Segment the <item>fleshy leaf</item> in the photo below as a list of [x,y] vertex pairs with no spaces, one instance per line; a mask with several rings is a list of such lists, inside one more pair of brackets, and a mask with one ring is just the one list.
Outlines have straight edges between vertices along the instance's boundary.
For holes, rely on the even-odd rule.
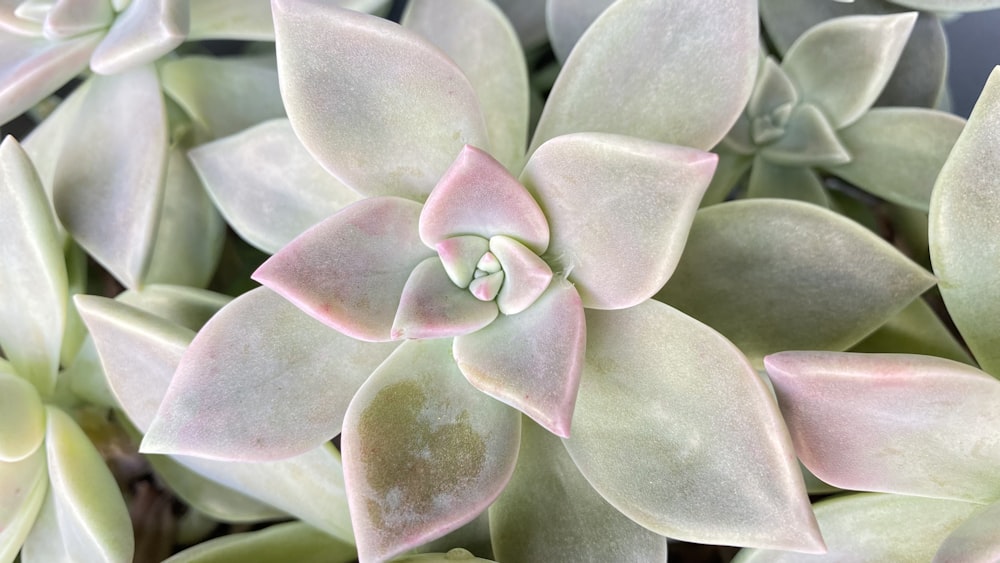
[[114,298],[120,302],[148,312],[194,331],[198,330],[215,314],[233,298],[229,296],[207,290],[190,287],[167,285],[148,285],[139,290],[127,290]]
[[450,563],[454,562],[477,563],[492,563],[492,560],[478,558],[464,548],[454,548],[445,553],[423,553],[404,556],[392,559],[390,563]]
[[605,501],[591,486],[580,472],[558,439],[530,421],[522,421],[521,445],[515,471],[507,487],[490,509],[490,525],[497,559],[504,561],[651,561],[667,562],[666,539],[638,525]]
[[94,72],[106,75],[115,74],[142,65],[150,63],[171,51],[183,42],[189,29],[189,2],[182,0],[132,0],[126,9],[118,15],[109,31],[91,57],[90,66]]
[[451,339],[405,341],[372,375],[353,398],[345,419],[342,445],[349,502],[361,561],[382,561],[450,531],[475,518],[500,494],[515,467],[520,432],[520,417],[516,411],[479,392],[464,379],[453,358]]
[[115,480],[100,454],[77,424],[59,408],[47,406],[47,418],[46,447],[50,489],[60,530],[68,552],[74,559],[97,562],[127,562],[132,560],[134,545],[133,533],[128,511]]
[[898,354],[866,354],[818,352],[784,352],[766,357],[765,363],[801,461],[822,480],[838,487],[863,491],[886,492],[986,503],[1000,499],[1000,483],[994,477],[1000,464],[1000,443],[995,438],[995,429],[1000,422],[1000,382],[967,365],[935,357]]
[[530,307],[549,286],[553,276],[551,269],[546,263],[529,249],[514,239],[501,235],[490,238],[490,247],[491,255],[495,255],[502,265],[505,276],[505,282],[499,290],[496,301],[500,311],[506,315],[515,315]]
[[298,563],[350,563],[357,559],[354,546],[335,539],[308,525],[298,522],[275,525],[259,531],[227,535],[200,543],[169,558],[163,563],[240,563],[251,561],[258,563],[285,563],[292,560]]
[[738,153],[726,146],[721,145],[712,150],[718,155],[719,159],[711,181],[701,201],[700,206],[704,207],[725,201],[750,168],[753,162],[753,157]]
[[757,83],[747,105],[747,114],[754,117],[768,114],[783,106],[796,104],[799,99],[799,95],[794,85],[773,57],[768,57],[764,60],[757,78]]
[[54,388],[66,315],[67,273],[50,205],[32,163],[16,140],[7,136],[0,145],[0,228],[0,310],[0,346],[18,373],[32,383],[44,395],[51,393]]
[[487,239],[494,235],[505,235],[518,240],[540,255],[549,246],[550,234],[545,215],[523,186],[497,161],[483,150],[467,145],[441,178],[428,198],[421,214],[419,227],[420,237],[426,245],[432,248],[441,241],[454,236],[475,234]]
[[797,165],[785,166],[770,161],[761,154],[754,158],[747,186],[747,198],[775,198],[796,200],[815,204],[828,208],[830,204],[830,198],[825,189],[821,180],[811,167]]
[[934,12],[952,13],[955,12],[972,12],[1000,8],[1000,1],[996,0],[893,0],[896,4],[916,9]]
[[559,278],[528,310],[516,315],[503,315],[483,330],[454,339],[454,358],[464,375],[478,389],[522,411],[550,431],[562,437],[568,436],[581,373],[586,340],[586,327],[582,303],[573,285]]
[[[284,117],[284,111],[278,85],[278,76],[273,60],[265,64],[250,58],[191,56],[169,61],[163,64],[160,71],[164,91],[183,108],[196,124],[200,139],[214,139],[234,134],[267,120]],[[268,155],[268,159],[275,159],[275,155]]]
[[981,506],[955,501],[880,494],[855,494],[837,497],[815,504],[815,513],[828,548],[827,554],[806,557],[794,553],[764,550],[743,550],[734,558],[733,563],[795,563],[805,561],[820,563],[831,563],[863,561],[930,561],[942,540]]
[[852,125],[838,132],[839,137],[851,155],[851,161],[841,166],[829,167],[830,172],[886,200],[927,212],[935,180],[965,124],[964,119],[948,113],[920,108],[874,108]]
[[[181,454],[240,461],[265,461],[290,457],[312,449],[338,434],[350,396],[396,346],[361,342],[328,329],[267,288],[258,288],[232,301],[201,329],[184,355],[142,444],[142,452]],[[256,414],[252,417],[245,416],[248,409]],[[260,425],[260,417],[269,422]]]
[[933,284],[933,277],[864,227],[819,206],[785,200],[752,199],[724,203],[698,211],[683,256],[672,279],[656,298],[674,306],[725,334],[758,366],[764,355],[783,350],[808,349],[842,350],[860,341]]
[[99,32],[75,39],[61,42],[53,42],[40,38],[27,38],[0,33],[0,103],[0,124],[4,124],[27,110],[63,85],[86,68],[88,58],[102,37]]
[[528,121],[528,75],[523,53],[515,31],[495,4],[487,0],[415,0],[408,3],[401,22],[403,26],[420,34],[441,49],[459,66],[471,83],[480,102],[491,142],[492,154],[511,171],[520,170],[526,149]]
[[996,221],[1000,210],[1000,162],[996,132],[1000,126],[1000,69],[995,67],[968,122],[940,173],[931,199],[929,229],[931,259],[946,305],[957,327],[983,369],[1000,378],[1000,291],[1000,279],[996,267],[1000,258],[1000,224]]
[[934,557],[934,563],[943,563],[966,560],[973,561],[995,561],[1000,560],[1000,538],[997,537],[996,530],[1000,528],[1000,502],[995,502],[987,508],[973,515],[949,534],[939,548]]
[[167,160],[167,129],[165,112],[156,71],[147,65],[116,76],[102,77],[94,80],[74,120],[73,128],[78,138],[94,139],[89,143],[65,142],[54,177],[54,204],[61,222],[85,250],[128,288],[140,285],[148,267],[157,228]]
[[821,111],[811,104],[803,103],[793,109],[782,134],[776,141],[761,148],[760,154],[775,163],[790,166],[827,166],[841,164],[850,161],[851,156],[842,144]]
[[422,206],[412,201],[391,197],[367,198],[349,206],[305,232],[263,264],[251,277],[277,292],[315,318],[352,337],[370,341],[388,341],[402,291],[413,269],[425,259],[433,256],[433,251],[422,244],[418,236],[418,223]]
[[552,49],[558,61],[562,63],[566,61],[572,49],[589,26],[612,4],[614,0],[547,0],[545,8],[545,20]]
[[109,2],[105,0],[58,0],[53,4],[51,9],[47,12],[43,26],[43,32],[46,38],[53,40],[65,39],[105,28],[112,22],[114,15]]
[[435,248],[449,277],[456,286],[466,289],[473,280],[478,263],[489,250],[489,240],[473,235],[466,235],[448,238],[436,244]]
[[856,121],[876,100],[891,76],[918,15],[912,12],[881,16],[850,16],[831,20],[818,24],[802,35],[788,50],[782,62],[782,68],[797,85],[803,100],[819,107],[836,130]]
[[324,167],[350,187],[367,195],[394,195],[423,200],[465,144],[488,147],[487,129],[474,90],[457,66],[420,36],[384,19],[337,8],[322,0],[274,0],[272,4],[275,21],[278,68],[282,83],[282,96],[292,124],[304,145]]
[[359,198],[358,194],[338,181],[323,169],[302,146],[286,118],[266,122],[236,135],[200,146],[190,151],[188,155],[210,194],[231,227],[246,241],[271,255],[312,226]]
[[491,323],[498,315],[497,303],[489,300],[480,300],[469,291],[456,286],[448,276],[439,258],[431,257],[420,263],[412,272],[403,289],[391,333],[394,340],[450,337],[477,331]]
[[8,562],[14,560],[22,544],[33,526],[46,494],[48,480],[45,465],[45,457],[44,448],[37,448],[34,454],[21,461],[12,463],[0,462],[0,561]]
[[919,297],[883,325],[849,350],[853,352],[880,353],[904,353],[932,355],[972,365],[974,364],[972,358],[925,300]]
[[0,373],[0,464],[15,462],[25,459],[38,449],[45,435],[45,408],[35,388],[26,380],[14,374]]
[[548,218],[552,237],[547,255],[549,263],[558,268],[575,283],[585,307],[605,309],[625,308],[639,303],[653,295],[671,276],[683,250],[688,231],[701,197],[709,183],[717,161],[715,154],[613,135],[582,133],[555,138],[537,149],[520,177]]
[[207,39],[232,39],[248,41],[274,41],[274,29],[271,11],[270,0],[198,0],[190,4],[190,25],[187,40],[195,41]]
[[[739,351],[714,330],[661,303],[650,301],[622,311],[587,311],[587,351],[571,436],[564,444],[581,472],[603,497],[632,520],[657,533],[686,541],[771,548],[817,553],[824,550],[790,441],[770,392]],[[622,455],[623,444],[642,455]]]
[[197,287],[207,286],[215,273],[221,256],[225,239],[225,224],[208,195],[183,150],[173,147],[168,154],[160,216],[148,270],[143,283],[168,284]]
[[568,58],[550,94],[533,139],[529,153],[549,139],[568,133],[588,131],[619,134],[707,150],[720,141],[743,110],[752,90],[757,70],[758,46],[757,2],[752,0],[720,0],[712,2],[664,2],[657,0],[623,0],[612,5],[588,28]]

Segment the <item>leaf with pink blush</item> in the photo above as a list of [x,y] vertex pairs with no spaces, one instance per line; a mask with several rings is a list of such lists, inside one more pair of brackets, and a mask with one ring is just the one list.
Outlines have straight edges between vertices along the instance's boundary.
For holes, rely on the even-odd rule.
[[934,557],[934,563],[946,563],[966,560],[971,561],[1000,561],[1000,537],[996,534],[1000,526],[1000,501],[993,503],[982,510],[974,514],[957,528],[952,531],[941,545]]
[[265,461],[287,458],[311,450],[340,433],[343,417],[352,394],[396,346],[391,343],[366,343],[330,330],[267,288],[258,288],[235,299],[214,316],[198,333],[182,357],[154,419],[147,430],[142,446],[145,453],[181,454],[236,461]]
[[383,561],[432,540],[476,518],[500,493],[511,476],[516,461],[520,432],[520,418],[518,412],[478,391],[465,380],[453,359],[451,339],[406,340],[372,375],[353,398],[345,420],[342,441],[345,479],[360,561]]
[[88,58],[101,39],[102,34],[95,33],[78,38],[61,42],[53,42],[40,38],[9,35],[0,31],[0,124],[4,124],[27,110],[55,91],[86,68]]
[[449,277],[456,286],[466,289],[473,280],[479,262],[489,250],[489,241],[485,238],[473,235],[467,235],[448,238],[436,244],[435,247],[442,262],[443,266]]
[[486,125],[474,89],[462,72],[445,54],[418,35],[384,19],[334,7],[324,0],[274,0],[272,4],[275,25],[278,66],[284,103],[294,129],[304,145],[326,169],[350,187],[366,195],[395,195],[423,201],[465,144],[488,147]]
[[530,307],[549,286],[553,276],[552,270],[545,262],[529,249],[514,239],[501,235],[490,238],[490,251],[502,265],[505,281],[496,297],[497,306],[504,315],[515,315]]
[[368,341],[387,341],[392,339],[391,330],[403,289],[413,269],[425,259],[433,256],[434,252],[422,243],[417,235],[421,206],[417,202],[391,197],[367,198],[349,206],[305,232],[269,259],[252,275],[253,279],[275,291],[315,318],[349,336]]
[[931,196],[929,222],[930,255],[935,274],[940,278],[941,294],[958,329],[984,371],[1000,379],[1000,274],[997,267],[1000,262],[1000,162],[997,133],[1000,128],[1000,68],[994,68],[964,129],[941,170]]
[[489,511],[495,556],[500,561],[545,562],[667,562],[667,543],[665,538],[646,529],[631,520],[612,506],[597,493],[580,472],[559,439],[532,422],[523,419],[520,449],[516,469],[508,485]]
[[985,503],[1000,499],[1000,482],[994,477],[1000,465],[1000,446],[995,429],[1000,426],[1000,382],[968,365],[936,357],[898,354],[865,354],[822,352],[785,352],[765,357],[765,363],[801,461],[819,478],[839,488],[945,498]]
[[112,23],[114,16],[112,8],[107,0],[57,0],[47,12],[43,26],[43,33],[49,40],[58,40],[71,38],[86,33],[103,29]]
[[487,0],[417,0],[409,2],[401,21],[403,26],[420,34],[447,54],[461,69],[468,78],[481,104],[492,148],[492,154],[510,170],[518,170],[523,162],[527,142],[529,110],[528,79],[525,57],[515,31],[496,4]]
[[626,308],[640,303],[655,294],[670,277],[679,260],[702,195],[709,184],[717,161],[717,155],[697,150],[607,134],[581,133],[553,139],[538,149],[527,164],[521,178],[548,218],[553,237],[546,255],[549,262],[575,283],[586,307],[604,309]]
[[[982,506],[976,504],[947,500],[870,493],[837,496],[815,504],[815,513],[828,549],[826,554],[805,556],[784,551],[758,549],[741,551],[732,563],[791,563],[922,562],[930,561],[946,536]],[[973,561],[964,557],[955,561]]]
[[468,290],[456,286],[445,271],[440,258],[432,257],[421,262],[412,272],[403,290],[391,333],[394,340],[451,337],[476,331],[490,324],[498,315],[497,303],[478,299]]
[[126,8],[117,17],[91,58],[90,67],[96,73],[107,75],[119,73],[141,65],[150,63],[172,51],[184,41],[189,29],[189,2],[184,0],[132,0]]
[[502,315],[484,329],[455,339],[454,352],[455,360],[469,381],[481,391],[520,410],[557,435],[568,437],[579,383],[586,340],[586,327],[582,303],[573,285],[559,277],[531,307],[516,315]]
[[548,140],[564,134],[587,131],[617,134],[708,150],[722,139],[745,108],[755,82],[759,49],[757,3],[753,0],[722,0],[668,3],[661,0],[620,0],[606,9],[586,30],[570,53],[549,95],[529,149],[529,154]]
[[466,146],[441,178],[428,198],[420,216],[419,233],[425,244],[432,247],[446,238],[462,235],[477,235],[488,239],[495,235],[505,235],[515,239],[540,255],[549,246],[550,234],[546,218],[539,206],[525,189],[499,162],[482,150],[472,146]]
[[[571,434],[564,444],[584,476],[606,500],[642,526],[668,537],[701,543],[749,546],[818,553],[824,550],[787,431],[771,393],[740,351],[713,329],[661,303],[650,300],[636,307],[615,311],[587,311],[587,349]],[[623,455],[623,444],[636,455]]]

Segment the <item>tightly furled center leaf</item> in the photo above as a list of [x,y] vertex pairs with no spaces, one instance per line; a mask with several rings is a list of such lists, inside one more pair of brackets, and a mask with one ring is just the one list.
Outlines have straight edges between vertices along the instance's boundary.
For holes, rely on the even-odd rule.
[[499,312],[506,314],[517,314],[535,302],[551,281],[553,274],[551,268],[533,252],[515,239],[502,235],[493,236],[489,240],[472,235],[448,238],[437,245],[439,256],[450,279],[460,288],[469,290],[472,295],[481,301],[496,301]]

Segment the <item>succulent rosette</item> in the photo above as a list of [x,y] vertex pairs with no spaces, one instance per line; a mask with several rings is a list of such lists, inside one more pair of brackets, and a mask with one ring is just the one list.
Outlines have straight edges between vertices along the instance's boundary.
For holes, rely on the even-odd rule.
[[[424,0],[410,3],[402,26],[316,1],[274,1],[278,64],[283,100],[296,138],[327,172],[362,197],[286,244],[253,275],[265,285],[227,304],[198,334],[188,348],[143,442],[143,450],[242,460],[280,459],[306,451],[342,432],[345,482],[361,561],[381,561],[446,534],[488,510],[494,550],[501,560],[539,561],[563,559],[663,560],[668,536],[700,541],[818,551],[822,548],[773,398],[744,356],[718,333],[651,297],[671,276],[716,159],[709,153],[746,105],[756,68],[755,1],[718,1],[695,6],[646,0],[623,0],[610,7],[582,38],[555,86],[527,153],[527,76],[516,34],[496,6],[484,1]],[[288,130],[270,123],[225,144],[237,162],[230,169],[260,170],[253,152],[239,147]],[[205,177],[218,173],[207,149],[194,157]],[[246,223],[243,232],[261,241],[281,240]],[[271,197],[313,197],[306,186]],[[676,51],[682,35],[705,48]],[[669,33],[644,25],[650,18],[671,23]],[[549,533],[528,539],[524,526],[545,528]],[[622,443],[636,449],[636,456],[621,454]],[[659,79],[627,82],[636,74]],[[635,86],[623,98],[621,83]]]

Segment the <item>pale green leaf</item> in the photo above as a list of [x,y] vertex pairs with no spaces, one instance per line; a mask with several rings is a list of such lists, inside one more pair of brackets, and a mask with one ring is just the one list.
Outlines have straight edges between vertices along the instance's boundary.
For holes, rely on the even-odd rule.
[[[564,444],[578,467],[593,487],[610,503],[637,523],[659,534],[688,541],[774,548],[816,553],[824,550],[786,429],[769,390],[744,357],[730,342],[708,327],[661,303],[649,301],[632,308],[616,311],[587,311],[588,344],[571,436]],[[636,455],[623,455],[623,444]]]
[[20,461],[28,457],[37,450],[45,435],[45,409],[37,390],[26,380],[14,374],[0,373],[0,465]]
[[47,411],[47,431],[45,440],[51,489],[50,494],[53,499],[60,531],[68,552],[74,559],[90,562],[132,562],[134,542],[129,514],[116,482],[100,454],[77,424],[59,408],[48,406]]
[[974,561],[1000,561],[1000,538],[996,533],[1000,526],[1000,502],[995,502],[989,506],[975,514],[951,532],[941,545],[934,557],[934,563],[946,563],[965,560]]
[[883,199],[927,212],[935,180],[964,126],[964,119],[947,113],[919,108],[874,108],[852,125],[838,132],[839,137],[851,155],[851,161],[843,165],[827,167],[830,172]]
[[46,469],[44,448],[38,448],[34,454],[21,461],[12,463],[0,462],[0,560],[6,563],[14,560],[22,544],[32,528],[45,497],[48,482]]
[[893,493],[987,503],[1000,499],[1000,481],[995,478],[1000,462],[1000,444],[995,431],[1000,421],[1000,382],[971,366],[936,357],[900,354],[867,354],[824,352],[784,352],[766,357],[765,364],[801,461],[823,481],[844,489]]
[[552,49],[559,62],[565,62],[575,44],[595,19],[612,4],[614,0],[547,0],[545,8],[545,20]]
[[660,0],[621,0],[608,9],[590,26],[568,58],[550,94],[533,139],[530,152],[552,137],[575,132],[595,132],[614,133],[707,150],[719,142],[743,111],[752,89],[757,70],[758,46],[757,0],[717,0],[693,2],[664,2]]
[[729,197],[750,168],[753,162],[753,158],[730,149],[725,144],[721,144],[712,150],[720,157],[711,181],[699,205],[703,207],[723,202]]
[[985,371],[1000,378],[1000,276],[996,267],[1000,260],[1000,180],[1000,139],[996,133],[1000,128],[1000,69],[995,67],[968,122],[939,176],[931,199],[929,229],[931,258],[944,300],[955,323],[976,358]]
[[329,536],[305,524],[296,522],[275,525],[259,531],[228,535],[201,543],[169,558],[163,563],[244,563],[248,561],[259,563],[284,563],[291,561],[298,563],[349,563],[357,559],[354,547]]
[[221,39],[232,39],[248,41],[274,41],[274,31],[270,0],[197,0],[190,3],[190,24],[188,40]]
[[488,0],[414,0],[409,3],[401,21],[403,26],[420,34],[445,52],[459,67],[469,80],[479,100],[485,119],[493,156],[514,173],[522,166],[527,141],[528,115],[528,75],[523,53],[515,31],[497,6]]
[[338,434],[351,395],[396,346],[392,343],[366,343],[341,334],[321,324],[269,289],[259,288],[240,296],[220,311],[199,332],[183,356],[142,443],[142,452],[194,455],[223,460],[258,461],[286,458],[311,450]]
[[842,350],[858,342],[934,284],[933,277],[864,227],[819,206],[786,200],[751,199],[720,204],[699,211],[692,226],[685,252],[672,279],[657,297],[727,335],[757,366],[765,354],[788,349]]
[[114,17],[114,13],[111,6],[107,0],[56,0],[46,12],[43,27],[43,33],[46,38],[55,41],[67,39],[90,32],[104,29],[112,23]]
[[502,561],[537,562],[568,561],[607,561],[664,562],[668,559],[666,539],[642,527],[625,516],[601,497],[582,475],[558,438],[529,420],[522,420],[522,434],[517,466],[510,482],[490,509],[490,524],[496,558]]
[[853,352],[882,353],[906,353],[932,355],[965,363],[970,365],[974,363],[970,356],[924,299],[918,298],[892,317],[882,326],[850,349]]
[[275,0],[273,4],[279,72],[282,83],[282,96],[291,121],[301,141],[325,168],[353,189],[368,195],[395,195],[422,200],[465,144],[489,148],[485,122],[474,89],[458,67],[439,50],[416,34],[380,18],[337,8],[321,0]]
[[937,12],[949,13],[958,12],[972,12],[1000,8],[1000,0],[893,0],[896,4],[916,9]]
[[4,124],[27,110],[63,85],[86,68],[90,55],[102,37],[99,32],[63,42],[53,42],[40,38],[23,37],[4,33],[0,38],[0,124]]
[[361,561],[384,560],[440,536],[475,518],[499,495],[514,469],[520,433],[520,414],[475,389],[464,378],[453,360],[451,339],[406,340],[371,376],[352,400],[345,419],[342,445],[345,459],[345,477],[357,541]]
[[[54,180],[59,158],[62,152],[64,143],[75,134],[75,122],[80,107],[85,99],[93,82],[92,78],[81,83],[65,98],[56,107],[46,118],[39,123],[23,141],[22,145],[34,164],[46,193],[51,201]],[[61,240],[66,238],[66,234],[61,225],[56,225]]]
[[775,163],[790,166],[820,166],[841,164],[849,161],[851,156],[841,142],[825,116],[816,106],[809,103],[803,103],[794,107],[775,141],[760,147],[760,154]]
[[189,2],[184,0],[138,0],[130,2],[123,12],[119,13],[111,27],[91,57],[90,66],[94,72],[106,75],[117,74],[152,62],[171,51],[183,42],[189,30]]
[[814,204],[824,207],[830,207],[830,198],[820,178],[810,167],[797,165],[785,166],[770,161],[762,155],[758,155],[753,162],[747,186],[747,198],[774,198],[796,200]]
[[84,143],[68,142],[64,144],[54,179],[54,202],[59,219],[82,247],[128,288],[140,285],[148,267],[156,232],[168,153],[165,111],[155,70],[151,67],[140,67],[126,73],[94,79],[72,125],[76,136],[92,141]]
[[683,251],[689,227],[716,165],[717,157],[711,153],[614,135],[582,133],[555,138],[538,149],[525,168],[520,179],[534,196],[549,222],[551,241],[546,254],[549,263],[575,284],[585,307],[611,309],[628,307],[648,299],[669,279]]
[[87,335],[86,329],[72,301],[72,297],[77,294],[85,293],[87,289],[88,259],[86,254],[75,242],[67,241],[64,253],[67,272],[67,286],[68,296],[66,316],[66,323],[60,351],[60,365],[69,366],[73,363]]
[[349,204],[359,200],[359,195],[332,176],[317,163],[301,144],[285,118],[266,122],[238,134],[197,147],[187,153],[206,188],[228,223],[243,239],[265,252],[273,254],[307,229]]
[[855,494],[835,497],[817,504],[814,510],[828,548],[827,554],[806,556],[796,553],[762,550],[743,550],[734,558],[734,563],[840,563],[923,562],[930,561],[941,543],[947,535],[978,509],[979,505],[962,502],[882,494]]
[[826,21],[809,29],[790,46],[782,62],[782,67],[797,86],[804,101],[814,104],[821,109],[836,130],[856,121],[875,101],[885,86],[895,67],[917,17],[915,12],[882,16],[850,16]]
[[189,287],[168,285],[148,285],[139,290],[128,290],[118,295],[116,300],[151,313],[194,331],[198,330],[216,313],[233,298],[226,295],[207,290]]
[[455,562],[478,563],[491,563],[492,560],[477,558],[468,551],[462,548],[455,548],[445,553],[426,553],[404,556],[392,559],[390,563],[450,563]]

